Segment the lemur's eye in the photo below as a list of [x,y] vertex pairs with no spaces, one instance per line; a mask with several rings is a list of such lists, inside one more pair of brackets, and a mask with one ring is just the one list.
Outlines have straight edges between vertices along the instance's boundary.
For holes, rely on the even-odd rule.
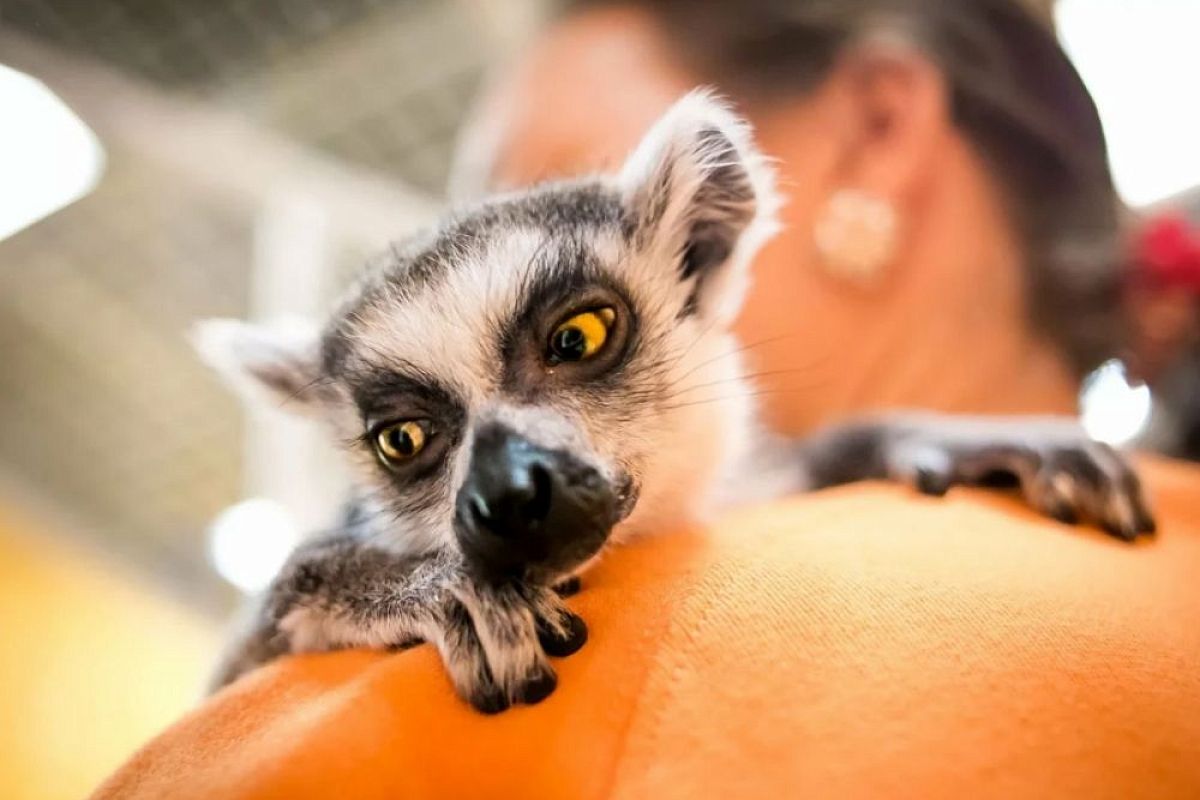
[[576,314],[559,325],[551,335],[549,343],[549,360],[554,363],[582,361],[596,354],[605,344],[616,316],[615,310],[609,306]]
[[392,464],[397,464],[415,457],[425,446],[427,436],[423,425],[416,421],[408,421],[389,425],[379,430],[375,437],[375,447],[381,458]]

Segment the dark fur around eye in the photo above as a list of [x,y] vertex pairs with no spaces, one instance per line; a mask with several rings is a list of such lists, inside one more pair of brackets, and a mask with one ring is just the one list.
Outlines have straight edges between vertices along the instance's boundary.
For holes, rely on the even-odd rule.
[[447,430],[439,429],[427,420],[422,420],[426,430],[424,446],[410,458],[399,460],[388,459],[380,450],[377,439],[381,432],[399,421],[380,422],[366,431],[356,440],[356,445],[369,451],[382,470],[393,476],[398,483],[405,486],[420,483],[439,474],[448,462],[449,455],[462,439],[461,426]]
[[373,425],[381,421],[398,421],[427,418],[440,422],[442,416],[461,417],[465,412],[457,397],[431,377],[424,375],[412,375],[383,368],[362,367],[346,379],[352,386],[353,396],[364,419]]
[[[585,256],[576,254],[575,266],[544,270],[530,287],[527,303],[505,326],[501,341],[504,370],[503,384],[506,390],[518,396],[532,396],[568,381],[576,385],[614,379],[627,359],[637,334],[638,322],[626,289],[612,276],[589,264]],[[616,313],[603,347],[587,359],[573,360],[548,358],[551,339],[558,327],[575,315],[603,308],[611,308]]]
[[[360,368],[354,376],[356,381],[352,392],[363,418],[365,432],[355,441],[355,446],[368,449],[384,469],[406,483],[419,481],[438,473],[444,465],[448,454],[461,439],[466,415],[464,406],[452,392],[425,376],[419,378],[391,371]],[[376,437],[388,426],[407,421],[420,421],[425,429],[426,439],[424,448],[410,459],[402,462],[390,462],[378,455]]]

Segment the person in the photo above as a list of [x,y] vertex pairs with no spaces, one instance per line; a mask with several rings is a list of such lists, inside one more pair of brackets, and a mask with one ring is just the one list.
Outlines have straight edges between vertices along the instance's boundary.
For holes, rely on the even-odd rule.
[[1123,348],[1121,212],[1107,164],[1104,136],[1092,99],[1044,21],[1011,0],[952,3],[911,0],[749,0],[733,4],[707,0],[594,1],[574,4],[487,91],[465,136],[453,185],[459,197],[618,165],[641,131],[675,98],[697,85],[712,85],[750,119],[767,154],[775,159],[784,195],[783,231],[756,262],[754,283],[738,328],[771,426],[794,435],[852,413],[896,407],[993,414],[1076,412],[1081,378]]
[[[742,511],[704,531],[666,532],[618,547],[589,572],[571,603],[593,635],[582,651],[556,663],[561,685],[543,704],[485,718],[456,699],[429,646],[393,653],[354,651],[284,658],[232,684],[140,750],[97,791],[96,798],[221,797],[731,797],[1196,796],[1200,773],[1194,723],[1200,713],[1197,567],[1200,563],[1199,471],[1152,461],[1145,475],[1163,525],[1157,539],[1121,548],[1095,533],[1037,520],[1005,502],[966,491],[934,503],[885,487],[860,486]],[[1092,101],[1048,29],[1014,2],[918,0],[651,0],[641,3],[595,0],[575,5],[490,87],[465,138],[454,185],[460,196],[618,166],[645,126],[695,84],[713,84],[750,117],[788,195],[783,231],[755,263],[756,279],[739,327],[772,426],[795,434],[855,412],[901,405],[984,413],[1070,413],[1083,375],[1123,347],[1121,211],[1107,170],[1103,137]]]

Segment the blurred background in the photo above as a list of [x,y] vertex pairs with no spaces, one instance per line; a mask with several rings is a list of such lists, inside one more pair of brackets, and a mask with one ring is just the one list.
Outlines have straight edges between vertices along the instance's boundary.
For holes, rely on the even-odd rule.
[[[319,312],[370,254],[440,213],[459,131],[489,70],[511,58],[558,8],[551,0],[8,0],[0,5],[0,632],[0,784],[6,797],[80,797],[138,745],[193,703],[217,651],[223,621],[244,592],[261,587],[303,530],[327,514],[342,487],[335,456],[306,425],[269,412],[247,412],[193,356],[186,335],[190,322],[208,316],[263,318]],[[1035,3],[1057,30],[1101,107],[1119,191],[1136,208],[1169,201],[1200,212],[1200,118],[1194,107],[1194,76],[1200,73],[1200,0],[1067,0]],[[1090,428],[1107,439],[1125,442],[1147,429],[1154,399],[1113,365],[1097,373],[1082,407]]]

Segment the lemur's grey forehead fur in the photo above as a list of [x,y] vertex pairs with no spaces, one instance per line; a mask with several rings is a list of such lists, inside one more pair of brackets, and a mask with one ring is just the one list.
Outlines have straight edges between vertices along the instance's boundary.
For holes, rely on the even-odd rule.
[[497,198],[449,217],[436,229],[420,235],[382,255],[368,268],[367,273],[373,284],[385,283],[391,288],[405,293],[445,277],[446,273],[463,264],[463,255],[497,236],[516,230],[538,230],[550,233],[567,240],[608,231],[618,231],[628,222],[619,192],[599,181],[553,183],[508,197]]
[[[449,291],[457,273],[472,272],[495,290],[498,271],[519,283],[517,295],[527,302],[556,288],[603,276],[592,245],[627,235],[631,221],[617,189],[598,181],[559,183],[497,199],[449,217],[440,227],[395,247],[372,261],[358,286],[333,317],[326,330],[322,350],[322,365],[327,374],[336,375],[341,371],[364,319],[374,312],[403,314],[405,304],[418,304],[424,295]],[[521,263],[521,240],[535,247]],[[419,316],[429,309],[418,307],[406,310]],[[501,252],[505,242],[512,244],[512,252]],[[505,257],[516,263],[502,263]]]

